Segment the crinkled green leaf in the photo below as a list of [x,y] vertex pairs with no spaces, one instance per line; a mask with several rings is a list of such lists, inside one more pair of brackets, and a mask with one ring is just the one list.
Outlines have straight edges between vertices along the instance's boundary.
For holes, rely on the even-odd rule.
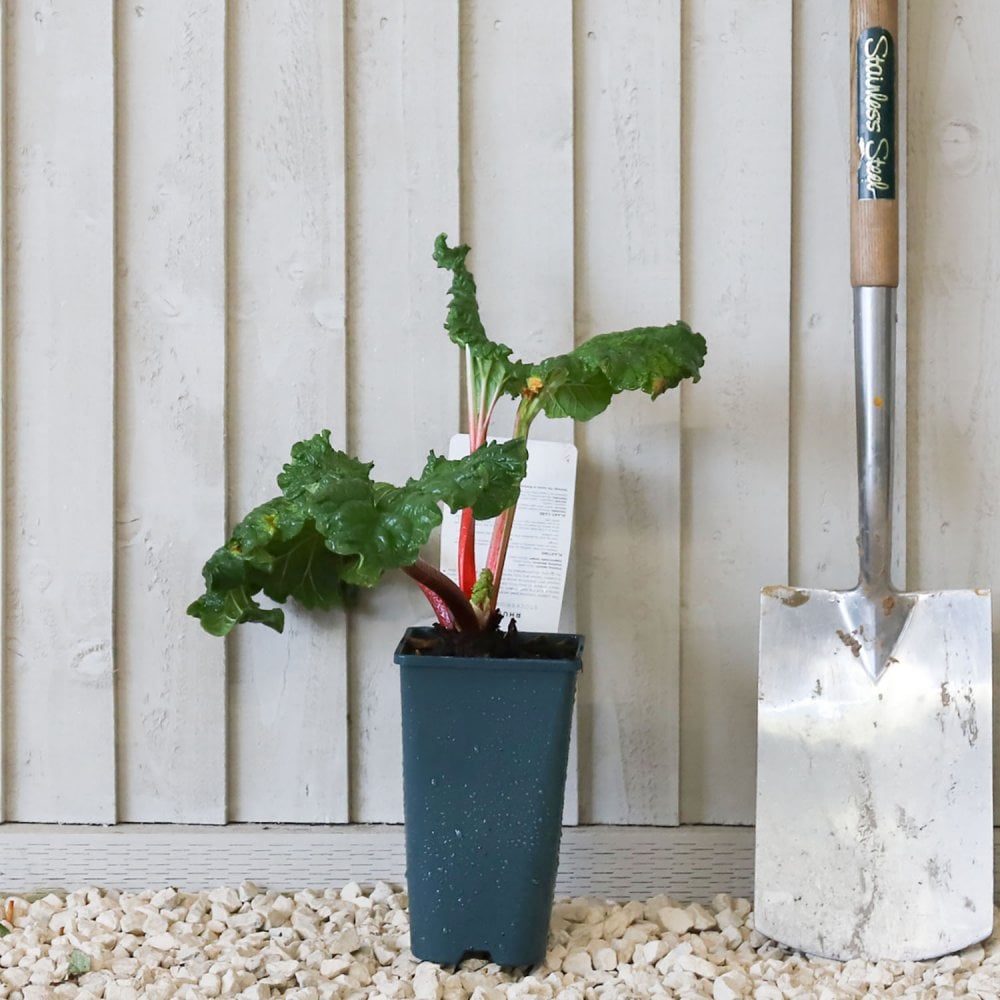
[[225,636],[237,625],[242,623],[259,622],[281,633],[284,626],[284,612],[279,609],[264,609],[252,599],[257,590],[248,584],[221,590],[207,589],[205,593],[188,606],[187,613],[199,619],[206,632],[216,636]]
[[532,367],[531,376],[540,379],[539,405],[549,417],[568,417],[584,422],[605,410],[615,394],[628,390],[640,390],[655,398],[687,377],[698,382],[706,351],[705,340],[685,323],[679,322],[670,326],[637,328],[625,331],[600,334],[584,342],[567,354],[548,359]]
[[207,591],[187,609],[211,634],[224,635],[241,622],[259,622],[281,632],[284,618],[281,609],[261,607],[255,598],[261,593],[280,604],[291,598],[308,607],[326,609],[350,603],[357,586],[373,586],[387,570],[412,565],[441,519],[440,502],[454,510],[470,507],[478,518],[490,518],[515,503],[527,466],[527,451],[523,440],[492,443],[457,461],[430,454],[422,475],[400,487],[370,480],[371,466],[330,447],[328,431],[296,445],[278,481],[288,495],[277,497],[254,509],[234,528],[228,544],[212,554],[203,571]]
[[[387,569],[413,565],[433,531],[442,521],[441,502],[453,510],[472,508],[474,516],[480,519],[492,517],[515,503],[526,471],[527,451],[523,441],[514,440],[501,443],[491,443],[458,460],[449,460],[431,453],[419,479],[410,479],[402,488],[373,483],[368,498],[352,498],[348,501],[317,499],[315,506],[317,528],[334,551],[346,555],[357,555],[358,561],[344,575],[350,582],[366,586],[373,586]],[[318,499],[323,491],[319,486],[316,491]]]
[[325,609],[350,603],[354,590],[345,577],[349,561],[328,549],[312,518],[308,499],[303,497],[297,498],[278,497],[254,509],[235,527],[228,543],[213,554],[203,571],[207,591],[189,607],[188,612],[201,620],[204,628],[213,635],[226,635],[237,623],[259,622],[281,632],[285,616],[280,609],[262,608],[253,597],[262,592],[274,601],[283,602],[292,596],[305,607]]
[[470,374],[484,399],[498,398],[504,394],[517,397],[529,373],[529,365],[510,359],[512,351],[507,345],[489,340],[481,320],[476,294],[476,284],[465,263],[470,247],[464,244],[453,248],[448,246],[446,236],[442,234],[436,238],[433,257],[439,267],[451,271],[452,281],[449,291],[450,298],[445,325],[451,341],[467,349],[474,370]]
[[550,417],[565,417],[585,421],[606,409],[614,393],[613,387],[601,369],[589,364],[583,359],[568,354],[547,360],[533,367],[532,376],[540,380],[542,387],[537,403]]
[[700,381],[700,370],[706,357],[706,343],[704,337],[693,331],[684,321],[667,326],[645,327],[594,336],[574,350],[573,355],[588,364],[600,368],[607,377],[615,392],[638,389],[655,397],[689,377],[694,382]]
[[276,477],[279,487],[287,498],[295,498],[321,481],[328,478],[341,481],[356,481],[368,478],[373,463],[364,463],[342,451],[333,448],[330,444],[330,430],[323,430],[311,438],[296,443],[291,450],[291,461],[283,466],[283,471]]

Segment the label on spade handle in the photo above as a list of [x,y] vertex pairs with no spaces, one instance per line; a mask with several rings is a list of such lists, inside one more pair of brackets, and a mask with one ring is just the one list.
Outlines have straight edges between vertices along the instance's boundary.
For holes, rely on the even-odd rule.
[[894,200],[896,196],[896,176],[897,160],[895,114],[896,86],[896,53],[894,39],[888,31],[878,26],[862,31],[857,42],[857,138],[859,152],[857,196],[859,200]]

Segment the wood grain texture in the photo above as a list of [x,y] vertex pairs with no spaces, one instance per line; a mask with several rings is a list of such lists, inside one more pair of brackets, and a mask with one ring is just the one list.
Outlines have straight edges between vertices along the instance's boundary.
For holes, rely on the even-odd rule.
[[[899,233],[899,199],[861,200],[852,189],[851,204],[851,282],[856,287],[895,287],[899,284],[900,262]],[[862,34],[870,28],[883,28],[892,38],[896,47],[896,66],[898,70],[900,44],[898,7],[897,0],[851,0],[851,63],[850,88],[852,108],[857,100],[858,45]],[[861,155],[856,124],[860,119],[852,115],[852,155],[851,164],[852,176],[856,176]],[[892,80],[892,101],[882,108],[883,112],[890,110],[898,116],[903,88],[901,79]],[[892,142],[896,153],[901,133],[897,126]]]
[[[5,3],[0,21],[0,289],[2,417],[0,424],[0,582],[7,602],[0,627],[0,807],[10,823],[400,821],[398,680],[390,654],[404,626],[430,617],[420,592],[399,578],[348,615],[314,616],[291,607],[284,637],[251,625],[225,649],[183,615],[204,560],[249,505],[271,495],[291,442],[324,426],[390,481],[416,474],[430,448],[441,450],[461,422],[459,356],[442,331],[448,280],[429,257],[437,232],[470,242],[488,331],[526,357],[553,353],[596,331],[682,315],[705,333],[710,347],[702,383],[657,401],[624,399],[587,427],[552,421],[537,436],[576,439],[581,451],[576,545],[563,625],[587,634],[576,767],[572,765],[566,818],[617,823],[751,822],[759,587],[764,584],[849,587],[856,577],[857,527],[849,254],[850,4],[768,0],[553,0],[397,0],[192,0],[64,5]],[[1000,560],[996,496],[1000,495],[997,209],[999,6],[988,0],[899,5],[901,99],[903,240],[897,382],[896,581],[920,589],[990,586]]]
[[[349,441],[352,452],[375,464],[374,477],[397,484],[419,474],[430,449],[444,454],[459,415],[459,355],[443,331],[449,280],[432,261],[433,241],[441,231],[458,238],[459,98],[458,2],[380,1],[347,4],[349,278],[348,303],[350,412]],[[429,618],[430,608],[418,589],[400,574],[363,600],[351,616],[350,739],[352,775],[351,818],[363,822],[399,821],[402,817],[399,698],[399,678],[391,656],[406,626]]]
[[[7,511],[8,421],[7,346],[9,342],[7,267],[8,256],[7,197],[8,162],[10,153],[10,135],[7,111],[10,82],[8,51],[9,28],[6,11],[0,11],[0,594],[6,594],[8,574],[7,565]],[[6,820],[6,793],[8,766],[7,761],[8,745],[7,678],[10,672],[6,613],[0,611],[0,824]]]
[[[339,3],[274,1],[234,4],[230,33],[230,293],[229,436],[233,518],[278,493],[274,477],[288,459],[292,443],[329,428],[333,446],[344,448],[347,434],[343,10]],[[256,626],[233,637],[228,706],[230,775],[229,818],[238,821],[344,822],[348,821],[347,622],[343,612],[311,613],[291,604],[281,636]]]
[[794,417],[790,426],[790,558],[788,583],[794,586],[849,589],[858,577],[856,464],[852,318],[849,264],[850,137],[853,127],[848,91],[850,60],[849,24],[843,8],[797,0],[794,6],[795,60],[794,144],[793,149],[791,407]]
[[681,818],[684,823],[753,821],[758,602],[758,586],[787,579],[789,384],[791,86],[791,8],[787,3],[709,0],[685,8],[684,136],[684,316],[705,334],[710,345],[703,381],[682,394],[684,463],[681,736]]
[[[995,389],[1000,381],[1000,347],[996,335],[996,318],[1000,305],[1000,256],[997,249],[997,208],[1000,203],[1000,110],[995,99],[1000,80],[995,54],[1000,40],[1000,12],[989,2],[971,0],[930,6],[913,5],[909,17],[908,239],[907,243],[910,464],[908,482],[909,586],[921,589],[994,588],[994,635],[998,620],[996,587],[1000,544],[997,498],[1000,494],[1000,400]],[[994,767],[994,804],[1000,804],[1000,769]],[[1000,660],[994,638],[994,678]]]
[[[515,356],[534,360],[561,353],[574,345],[574,261],[573,8],[569,0],[555,0],[542,6],[527,0],[476,0],[462,4],[463,56],[462,99],[462,239],[475,248],[470,264],[477,276],[483,322],[492,338],[512,346]],[[535,439],[573,441],[573,423],[538,417],[530,432]],[[571,822],[577,813],[577,742],[574,734],[569,771],[565,817]],[[575,582],[572,568],[565,591],[561,631],[576,631]],[[499,408],[492,429],[499,436],[509,434],[508,409]]]
[[124,821],[223,822],[225,818],[225,664],[223,644],[205,635],[184,610],[199,591],[198,564],[224,539],[224,367],[225,363],[224,80],[225,6],[207,0],[187,0],[181,3],[122,7],[117,23],[118,93],[118,219],[119,318],[117,342],[117,483],[116,650],[122,662],[133,666],[120,672],[117,701],[120,817]]
[[[680,548],[680,471],[679,393],[670,393],[654,403],[640,394],[620,395],[606,413],[577,429],[580,457],[576,542],[578,623],[586,638],[587,669],[581,674],[579,691],[581,820],[588,823],[675,824],[678,819]],[[576,6],[576,192],[577,242],[576,305],[578,338],[655,322],[673,322],[680,314],[680,3],[645,2],[622,6],[603,0],[590,0]]]
[[[46,3],[5,5],[9,90],[4,104],[7,123],[7,347],[6,397],[8,440],[6,516],[8,539],[5,609],[7,616],[6,749],[8,819],[27,821],[113,822],[116,815],[112,599],[114,546],[113,469],[114,275],[113,190],[114,122],[111,2],[70,6]],[[79,733],[87,733],[84,751]]]

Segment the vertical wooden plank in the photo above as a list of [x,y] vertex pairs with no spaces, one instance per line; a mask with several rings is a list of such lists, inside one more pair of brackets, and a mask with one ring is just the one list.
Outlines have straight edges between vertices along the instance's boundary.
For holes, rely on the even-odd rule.
[[[326,428],[337,448],[346,442],[343,13],[340,3],[271,0],[237,5],[232,23],[230,193],[232,207],[230,412],[232,512],[234,519],[278,492],[275,479],[295,442]],[[283,635],[254,626],[233,637],[230,679],[230,818],[237,821],[344,822],[348,819],[348,790],[346,621],[342,613],[310,613],[292,605]]]
[[[587,637],[587,665],[580,682],[581,820],[590,823],[676,824],[678,819],[680,487],[679,393],[655,402],[637,395],[620,397],[606,414],[579,429],[581,489],[577,509],[577,602],[580,627]],[[622,6],[609,0],[589,0],[577,4],[576,112],[577,326],[578,337],[678,318],[680,305],[680,3],[655,0]]]
[[849,272],[849,191],[851,136],[849,82],[851,51],[847,5],[822,5],[796,0],[794,7],[793,205],[792,222],[792,421],[790,431],[790,568],[787,583],[808,587],[850,588],[858,578],[857,494],[851,286]]
[[[7,280],[9,251],[6,207],[8,195],[7,179],[10,148],[9,121],[7,113],[9,80],[8,75],[8,8],[0,9],[0,594],[7,594],[7,519],[8,413],[7,402],[9,395],[7,380],[8,309]],[[7,742],[8,720],[7,679],[9,675],[7,616],[6,611],[0,611],[0,822],[6,821],[6,796],[8,761],[8,747]]]
[[[910,471],[908,489],[910,587],[922,589],[960,589],[993,586],[994,633],[1000,624],[1000,598],[996,568],[1000,553],[1000,442],[995,430],[1000,424],[1000,346],[996,334],[996,317],[1000,308],[1000,256],[997,245],[997,207],[1000,202],[1000,112],[995,97],[1000,82],[995,55],[1000,39],[1000,17],[994,4],[981,0],[912,6],[909,15],[908,244],[907,248]],[[1000,806],[1000,767],[995,767],[994,805]],[[1000,665],[1000,649],[994,640],[994,661]]]
[[[419,474],[430,448],[442,453],[459,423],[459,355],[443,331],[448,280],[431,258],[435,235],[446,231],[453,242],[458,236],[458,2],[353,2],[347,4],[348,78],[349,333],[350,337],[350,449],[375,465],[374,476],[395,483]],[[400,821],[402,814],[398,676],[391,655],[406,625],[428,619],[429,607],[417,588],[401,577],[383,585],[351,615],[351,686],[352,820],[363,822]]]
[[44,2],[5,6],[9,37],[8,153],[8,345],[8,550],[5,602],[8,618],[9,675],[7,681],[8,819],[23,821],[109,822],[115,820],[115,744],[112,633],[113,537],[114,126],[112,4],[66,5]]
[[684,316],[705,333],[710,347],[703,383],[683,393],[685,492],[683,499],[683,556],[681,750],[681,818],[684,823],[752,823],[754,803],[754,758],[759,586],[787,579],[791,80],[791,4],[777,0],[708,0],[684,6],[684,154],[683,262]]
[[[515,356],[535,360],[571,349],[574,339],[574,261],[573,12],[571,0],[557,0],[541,5],[524,0],[476,0],[462,4],[463,32],[462,121],[463,239],[475,248],[471,263],[477,277],[483,322],[492,337],[512,346]],[[534,438],[573,442],[573,423],[539,417],[531,430]],[[577,763],[574,743],[567,787],[566,821],[574,821],[577,811]],[[562,630],[576,630],[574,575],[572,569],[564,598]],[[499,407],[492,431],[501,437],[510,433],[510,424]]]
[[224,644],[204,634],[184,611],[199,591],[198,567],[224,537],[224,429],[225,335],[224,128],[225,5],[209,0],[184,0],[176,4],[118,4],[118,264],[120,276],[117,387],[118,452],[116,650],[121,663],[118,690],[120,820],[134,822],[225,822]]

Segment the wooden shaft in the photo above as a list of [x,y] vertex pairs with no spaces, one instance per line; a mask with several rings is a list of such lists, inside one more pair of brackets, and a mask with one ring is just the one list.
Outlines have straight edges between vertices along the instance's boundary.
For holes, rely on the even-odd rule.
[[852,122],[855,139],[852,157],[851,226],[851,280],[854,287],[897,287],[899,282],[899,217],[897,196],[898,142],[897,114],[898,20],[897,0],[851,0],[852,76]]

